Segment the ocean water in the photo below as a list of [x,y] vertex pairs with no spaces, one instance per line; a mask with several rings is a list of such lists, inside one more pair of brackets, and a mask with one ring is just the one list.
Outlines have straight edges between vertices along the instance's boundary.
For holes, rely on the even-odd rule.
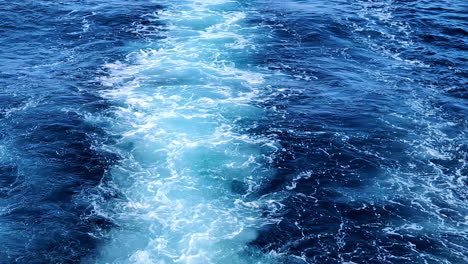
[[42,0],[0,1],[0,264],[20,263],[147,264],[319,264],[468,263],[468,98],[467,69],[468,6],[465,1],[329,0]]

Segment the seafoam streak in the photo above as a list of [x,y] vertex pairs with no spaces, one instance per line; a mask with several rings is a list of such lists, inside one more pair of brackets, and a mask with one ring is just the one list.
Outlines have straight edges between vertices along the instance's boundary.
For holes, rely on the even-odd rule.
[[121,136],[116,143],[107,147],[121,155],[122,161],[110,171],[112,181],[125,199],[120,202],[114,202],[110,205],[96,207],[97,211],[111,214],[117,226],[109,235],[109,242],[101,248],[98,263],[273,263],[270,257],[253,251],[246,244],[256,237],[255,229],[260,225],[260,206],[248,198],[262,180],[273,172],[267,167],[277,146],[273,140],[248,135],[240,124],[258,119],[266,111],[255,105],[265,86],[266,73],[248,64],[249,54],[256,50],[255,41],[258,29],[245,22],[249,12],[244,12],[241,3],[225,0],[195,0],[168,3],[166,9],[151,15],[153,22],[164,25],[159,28],[163,39],[152,44],[136,43],[126,62],[117,62],[106,65],[109,75],[101,81],[110,88],[103,95],[117,103],[110,126],[114,134]]

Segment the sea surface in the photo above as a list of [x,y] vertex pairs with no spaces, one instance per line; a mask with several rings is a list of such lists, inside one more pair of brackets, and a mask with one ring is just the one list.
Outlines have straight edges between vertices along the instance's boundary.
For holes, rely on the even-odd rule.
[[368,264],[468,264],[468,2],[461,0],[37,0],[0,0],[0,264]]

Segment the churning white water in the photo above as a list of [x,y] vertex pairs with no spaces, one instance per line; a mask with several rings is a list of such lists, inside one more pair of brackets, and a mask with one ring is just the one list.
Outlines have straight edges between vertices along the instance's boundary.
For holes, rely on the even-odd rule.
[[[246,134],[243,123],[252,123],[263,115],[265,110],[255,105],[267,87],[265,83],[266,72],[248,64],[258,47],[255,45],[259,29],[248,24],[249,12],[238,2],[223,0],[194,0],[190,1],[167,1],[163,10],[148,15],[154,23],[160,25],[157,34],[163,38],[153,43],[135,43],[126,61],[111,63],[105,66],[110,74],[101,82],[110,88],[103,95],[117,105],[110,122],[111,132],[120,136],[116,143],[106,147],[121,155],[122,160],[110,170],[111,181],[121,193],[122,199],[107,206],[96,207],[97,211],[110,214],[117,225],[110,233],[106,244],[101,247],[99,263],[198,263],[202,264],[255,263],[273,263],[273,257],[257,252],[248,246],[248,242],[256,237],[256,229],[262,225],[261,205],[249,197],[262,180],[273,174],[268,165],[277,146],[274,141]],[[138,29],[147,33],[152,30],[143,26]]]

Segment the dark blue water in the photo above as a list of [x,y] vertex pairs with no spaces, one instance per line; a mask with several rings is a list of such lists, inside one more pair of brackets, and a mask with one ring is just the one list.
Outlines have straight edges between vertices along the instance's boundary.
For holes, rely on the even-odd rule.
[[86,197],[95,193],[94,189],[102,180],[105,172],[116,159],[116,155],[97,150],[97,146],[103,142],[111,139],[103,127],[98,127],[87,121],[87,115],[100,115],[110,104],[96,93],[101,88],[96,78],[103,63],[125,55],[122,48],[127,40],[138,37],[127,30],[130,25],[141,20],[140,14],[159,7],[155,4],[142,1],[129,3],[124,6],[118,1],[1,1],[0,14],[0,75],[0,201],[1,205],[0,228],[0,263],[77,263],[94,249],[98,241],[93,233],[111,227],[111,222],[92,213],[90,203]]
[[468,4],[459,0],[428,1],[262,0],[174,0],[0,1],[0,263],[167,263],[380,263],[468,263],[468,101]]
[[287,92],[277,92],[267,107],[276,107],[283,115],[281,120],[275,120],[275,126],[268,125],[263,129],[278,137],[284,149],[276,159],[277,175],[262,188],[261,194],[281,200],[281,207],[265,210],[265,216],[278,219],[278,223],[264,227],[252,245],[300,257],[299,263],[461,263],[467,262],[467,159],[467,47],[467,5],[461,1],[314,1],[291,1],[291,3],[270,3],[269,21],[276,29],[277,43],[269,43],[270,57],[264,61],[270,68],[287,72],[303,80],[290,83],[276,83]]

